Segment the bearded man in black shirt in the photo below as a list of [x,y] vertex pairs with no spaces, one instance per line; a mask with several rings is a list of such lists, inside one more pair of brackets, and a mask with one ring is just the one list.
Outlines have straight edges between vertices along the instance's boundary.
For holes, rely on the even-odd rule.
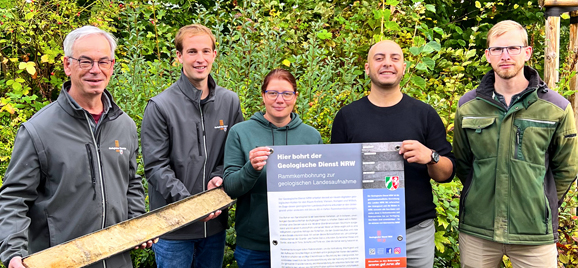
[[430,179],[440,182],[448,182],[452,180],[455,170],[451,144],[446,139],[445,128],[438,114],[432,107],[401,92],[400,82],[404,75],[406,67],[402,50],[394,41],[384,40],[371,47],[364,70],[371,80],[371,89],[370,94],[342,108],[337,114],[334,120],[331,139],[331,143],[399,142],[403,142],[399,152],[405,159],[405,175],[407,267],[433,267],[435,248],[434,241],[435,229],[433,220],[436,216]]

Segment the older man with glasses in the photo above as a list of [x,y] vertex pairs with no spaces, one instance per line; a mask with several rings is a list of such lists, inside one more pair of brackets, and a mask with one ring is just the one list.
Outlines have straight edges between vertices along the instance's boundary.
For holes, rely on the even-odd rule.
[[514,267],[557,267],[557,252],[555,243],[558,239],[558,208],[578,172],[577,144],[575,122],[571,105],[566,99],[554,91],[548,89],[535,70],[525,65],[532,53],[524,27],[513,21],[501,21],[488,32],[485,55],[493,70],[484,75],[478,88],[467,93],[460,99],[455,117],[454,138],[454,151],[456,158],[456,175],[464,185],[460,202],[459,243],[462,267],[498,267],[504,254],[509,257]]
[[[42,109],[21,126],[16,137],[11,160],[0,193],[0,258],[8,268],[23,268],[22,258],[28,255],[145,213],[144,192],[140,175],[136,175],[137,166],[138,138],[135,122],[114,103],[111,95],[106,89],[113,71],[116,42],[112,35],[93,26],[85,26],[69,33],[64,41],[64,70],[71,80],[64,84],[57,100]],[[123,252],[88,267],[133,267],[129,252]],[[140,246],[147,247],[153,245],[150,241]]]

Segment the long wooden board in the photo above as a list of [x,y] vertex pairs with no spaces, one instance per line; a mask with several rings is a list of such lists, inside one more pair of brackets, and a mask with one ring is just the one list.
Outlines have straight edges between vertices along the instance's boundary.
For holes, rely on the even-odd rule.
[[201,219],[215,211],[232,205],[234,201],[219,187],[184,199],[135,218],[131,219],[53,247],[44,250],[31,255],[23,259],[24,266],[31,268],[49,267],[68,268],[82,267],[135,247],[147,241]]
[[578,0],[539,0],[539,5],[543,7],[561,7],[565,6],[568,7],[578,6]]

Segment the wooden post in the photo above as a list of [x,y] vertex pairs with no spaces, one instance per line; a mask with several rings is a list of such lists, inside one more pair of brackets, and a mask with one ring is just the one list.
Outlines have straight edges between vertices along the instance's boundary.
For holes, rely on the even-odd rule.
[[559,70],[558,72],[559,64],[559,47],[560,25],[560,16],[551,16],[547,18],[545,28],[546,26],[546,40],[545,57],[544,80],[549,88],[554,88],[558,80]]
[[[570,59],[572,62],[578,55],[578,11],[570,11],[571,20],[569,38],[569,50],[571,55],[574,55]],[[577,93],[573,93],[569,98],[574,112],[575,123],[578,128],[578,108]],[[570,89],[578,93],[578,78],[575,74],[570,81]],[[576,71],[578,74],[578,64],[574,63],[573,71]],[[576,208],[572,208],[570,212],[574,215],[576,215]],[[578,190],[576,180],[573,186],[574,190]]]
[[578,6],[578,1],[576,0],[539,0],[539,5],[543,7],[550,7],[554,6],[563,7],[571,7]]
[[[554,88],[555,84],[558,80],[559,56],[560,16],[547,16],[546,27],[546,42],[545,59],[544,80],[547,84],[549,88]],[[578,7],[578,0],[539,0],[539,5],[547,9],[546,14],[548,14],[548,8],[557,9],[555,13],[566,12],[570,11],[571,18],[570,33],[570,40],[569,49],[574,56],[578,53],[578,21],[574,22],[578,16],[578,11],[571,11]],[[576,93],[569,97],[572,107],[574,111],[575,123],[578,127],[578,103]],[[570,88],[575,91],[578,90],[578,80],[575,75],[570,82]],[[578,71],[578,64],[574,64],[573,71]],[[574,208],[570,210],[572,214],[576,215],[576,209]],[[576,182],[575,180],[573,188],[577,188]],[[571,59],[573,61],[575,57]]]
[[[578,54],[578,21],[573,23],[572,21],[578,19],[578,11],[572,11],[570,14],[572,19],[570,25],[569,44],[569,49],[570,53],[573,57],[569,60],[573,61]],[[578,107],[577,94],[575,93],[569,97],[570,102],[571,101],[574,112],[574,115],[577,127],[578,127]],[[578,76],[571,77],[570,84],[570,89],[578,93]],[[574,69],[572,70],[578,72],[578,64],[574,64]]]

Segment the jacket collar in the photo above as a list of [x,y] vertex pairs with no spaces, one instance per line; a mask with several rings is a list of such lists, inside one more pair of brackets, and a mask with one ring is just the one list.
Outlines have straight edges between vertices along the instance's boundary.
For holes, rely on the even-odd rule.
[[[179,79],[176,83],[181,91],[185,96],[196,104],[199,104],[202,96],[202,91],[198,89],[194,86],[192,84],[181,69],[181,75]],[[208,80],[208,85],[209,91],[208,102],[214,101],[216,82],[209,73]]]
[[[493,94],[495,90],[494,86],[495,80],[495,73],[492,69],[483,77],[480,84],[476,90],[477,96],[485,98],[492,98]],[[522,95],[525,95],[529,92],[535,91],[537,89],[547,88],[546,83],[541,80],[537,71],[532,68],[528,66],[524,66],[524,74],[525,78],[529,81],[528,87],[524,90]]]
[[[80,107],[68,93],[70,89],[71,85],[71,81],[66,81],[63,85],[58,98],[57,102],[70,116],[81,119],[85,119],[85,113],[89,113],[87,111]],[[114,120],[124,112],[114,103],[113,98],[109,91],[105,89],[102,97],[107,120]]]

